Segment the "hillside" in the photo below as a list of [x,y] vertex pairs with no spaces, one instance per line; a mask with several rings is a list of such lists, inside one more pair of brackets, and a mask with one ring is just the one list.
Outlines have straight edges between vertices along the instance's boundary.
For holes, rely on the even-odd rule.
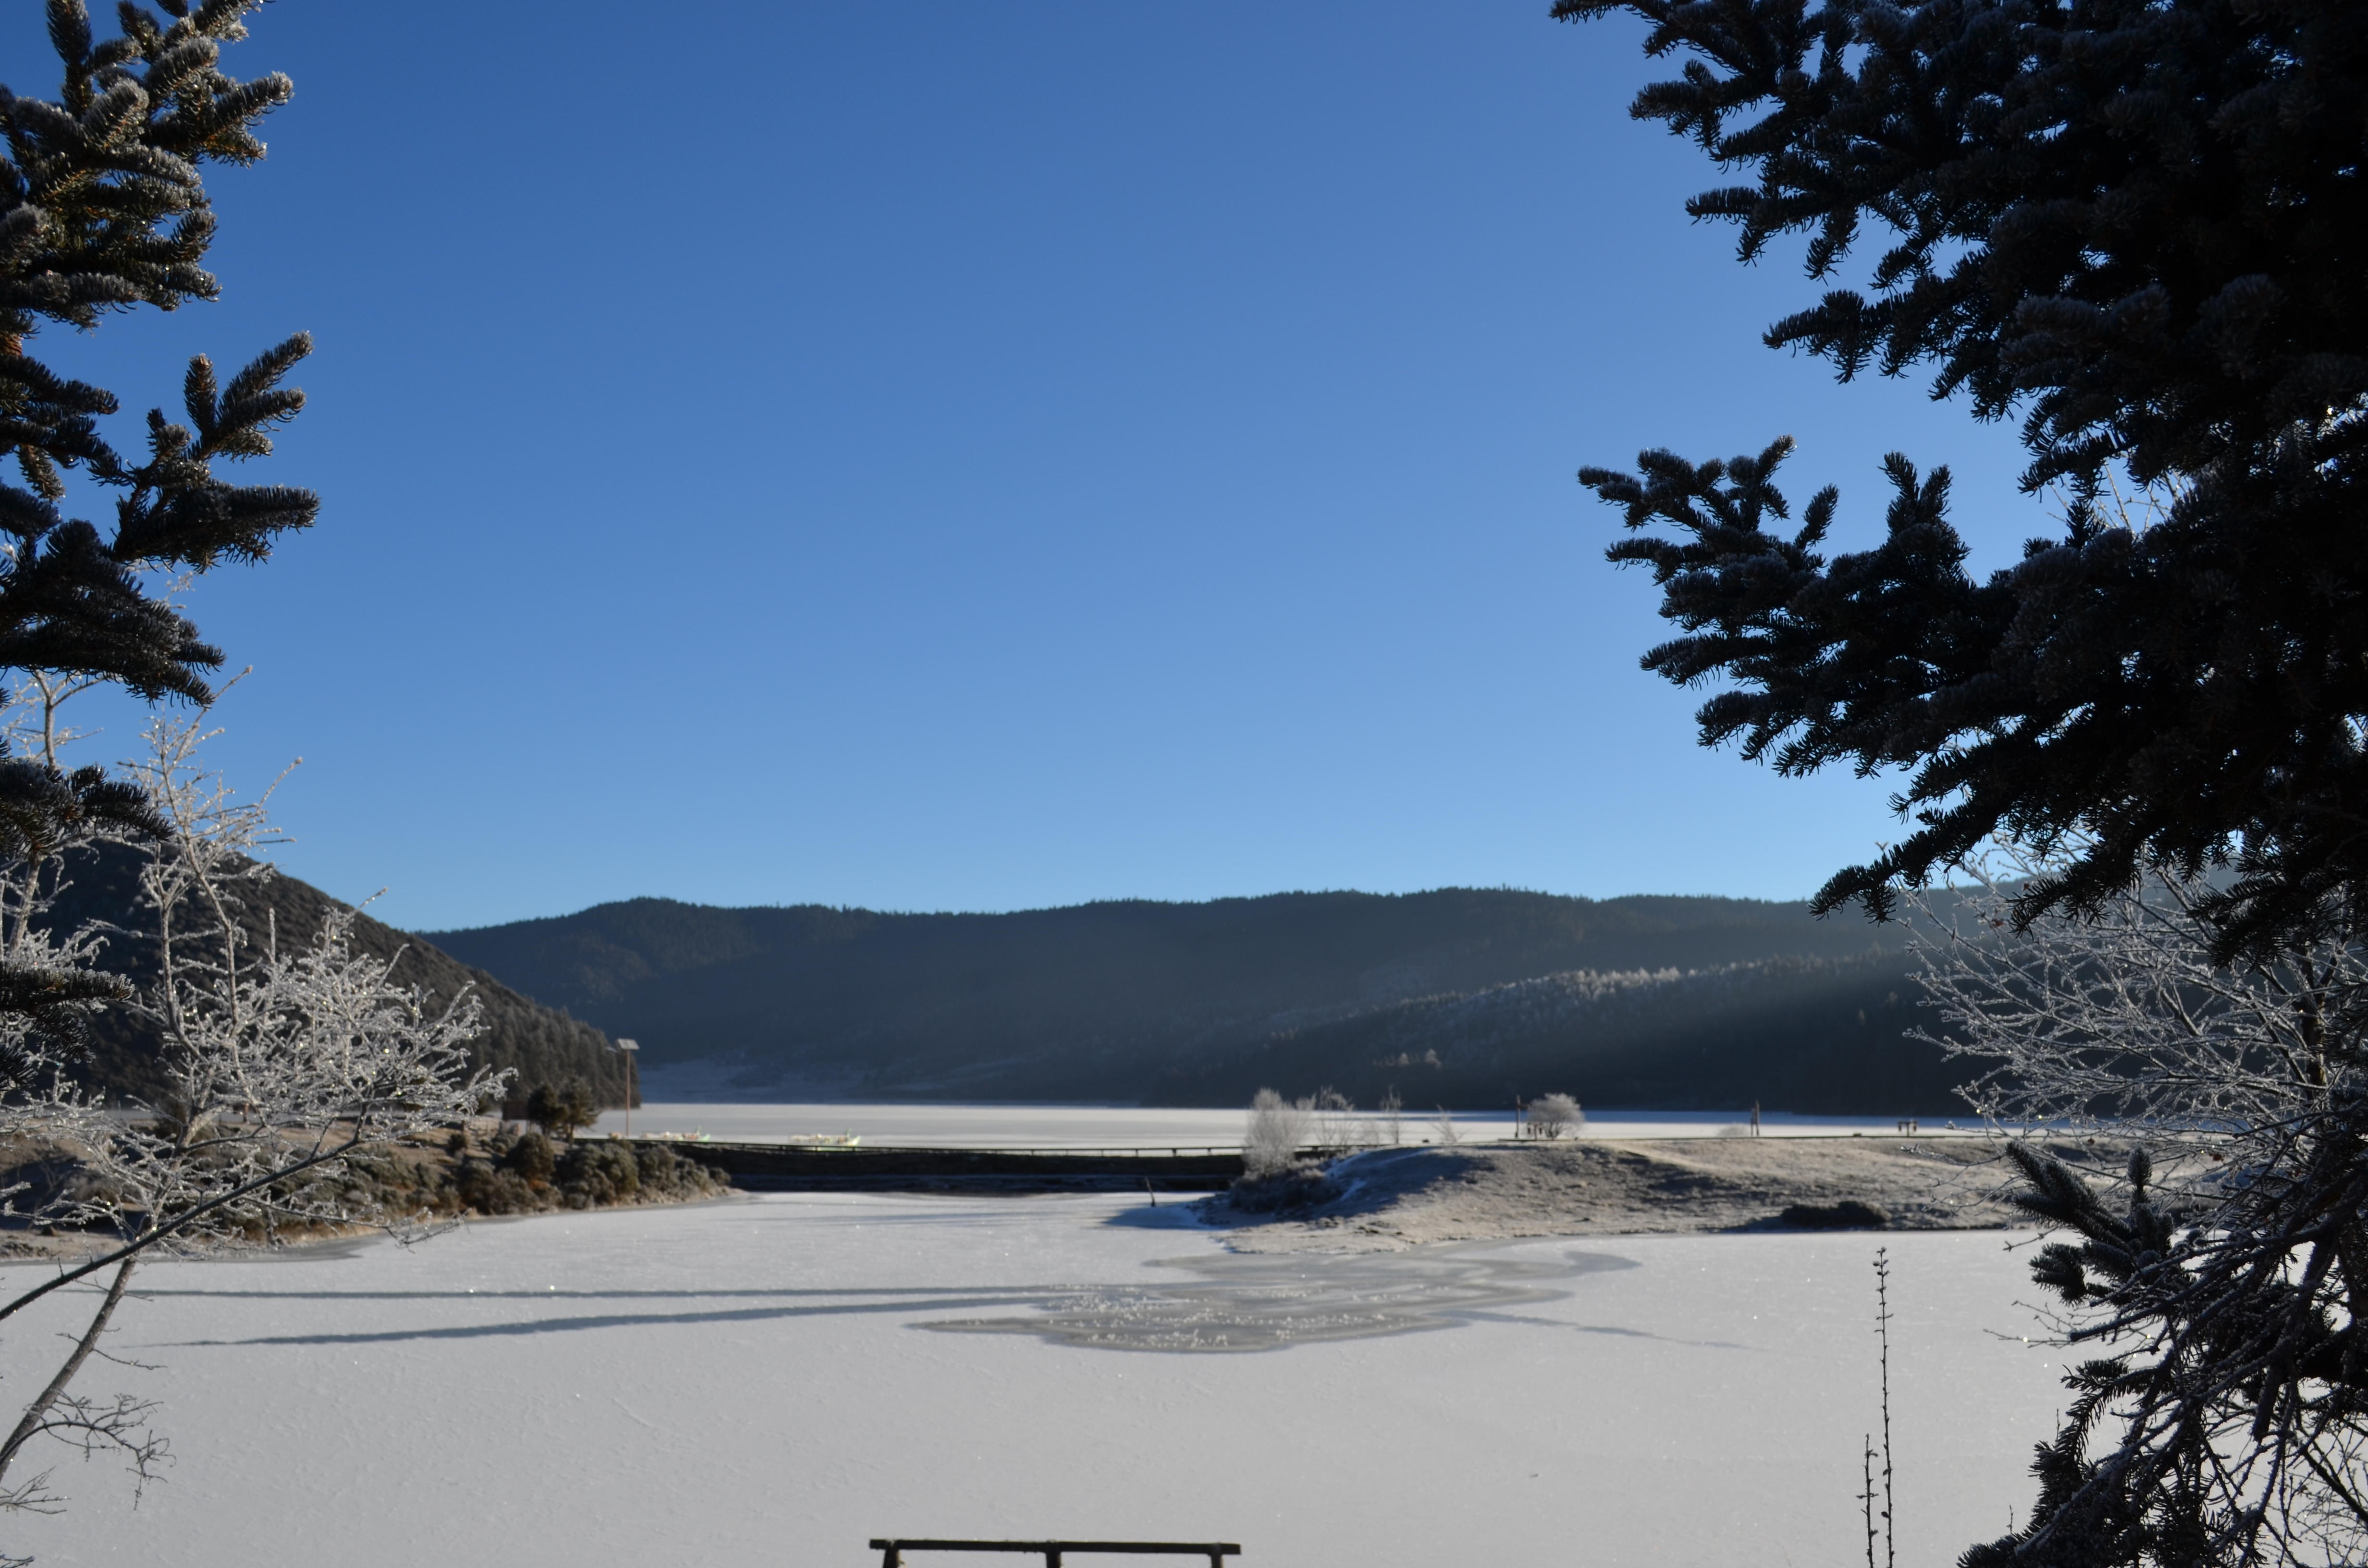
[[[619,1054],[599,1028],[533,1001],[422,939],[395,930],[364,915],[355,924],[356,949],[382,959],[402,952],[393,976],[402,983],[418,985],[441,1001],[470,984],[482,1004],[484,1030],[471,1048],[476,1064],[516,1068],[523,1084],[583,1078],[604,1104],[621,1104],[626,1085]],[[135,928],[136,859],[131,852],[118,849],[76,856],[50,924],[67,930],[94,919]],[[336,903],[308,883],[279,874],[247,891],[240,919],[249,937],[259,942],[275,925],[279,941],[302,947],[313,939]],[[157,1091],[154,1036],[120,1010],[110,1010],[96,1019],[90,1080],[114,1093],[146,1098]],[[157,969],[153,942],[119,935],[108,939],[105,966],[144,985],[153,982]]]
[[1593,1105],[1679,1110],[1738,1109],[1757,1101],[1768,1108],[1837,1114],[1932,1114],[1963,1110],[1951,1090],[1970,1074],[1932,1050],[1900,1039],[1913,1017],[1914,987],[1899,953],[1880,951],[1845,959],[1784,957],[1692,970],[1563,972],[1468,992],[1439,994],[1365,1009],[1330,1022],[1274,1031],[1254,1044],[1170,1065],[1156,1081],[1154,1098],[1186,1103],[1224,1099],[1224,1088],[1243,1082],[1326,1085],[1366,1106],[1393,1092],[1411,1107],[1488,1105],[1560,1086]]
[[1328,1084],[1368,1103],[1393,1085],[1409,1104],[1482,1105],[1562,1088],[1595,1104],[1936,1114],[1961,1109],[1947,1090],[1965,1074],[1900,1038],[1913,993],[1898,928],[1810,916],[1804,904],[1683,896],[1588,900],[1499,890],[1446,890],[1415,894],[1295,893],[1196,903],[1120,902],[1003,915],[901,915],[815,906],[724,909],[639,898],[560,917],[429,935],[428,940],[526,994],[643,1042],[644,1069],[720,1096],[953,1097],[1233,1105],[1266,1084],[1297,1095]]

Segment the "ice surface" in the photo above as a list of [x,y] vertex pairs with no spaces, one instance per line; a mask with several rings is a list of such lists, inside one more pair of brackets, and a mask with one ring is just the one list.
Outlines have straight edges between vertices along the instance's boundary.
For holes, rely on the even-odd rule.
[[[73,1506],[0,1541],[51,1564],[531,1564],[868,1565],[872,1535],[1222,1539],[1243,1542],[1247,1568],[1502,1561],[1616,1564],[1847,1563],[1860,1559],[1859,1441],[1877,1423],[1871,1260],[1880,1242],[1894,1256],[1894,1400],[1902,1562],[1938,1565],[2028,1506],[2027,1461],[2060,1402],[2050,1350],[1990,1336],[2029,1333],[2023,1267],[1997,1233],[1603,1238],[1459,1246],[1390,1256],[1235,1257],[1173,1205],[1152,1210],[1116,1195],[982,1199],[824,1194],[476,1224],[409,1251],[380,1244],[311,1261],[160,1264],[111,1348],[162,1371],[97,1370],[91,1390],[140,1385],[161,1396],[179,1461],[136,1509],[119,1472],[62,1455],[55,1478]],[[10,1389],[25,1389],[62,1315],[13,1333]]]
[[[630,1119],[636,1133],[703,1131],[716,1141],[769,1142],[818,1134],[857,1133],[869,1144],[994,1148],[1125,1147],[1239,1147],[1246,1125],[1246,1110],[1117,1107],[939,1104],[650,1102],[636,1109]],[[1588,1136],[1614,1138],[1712,1137],[1745,1119],[1734,1112],[1614,1112],[1588,1113]],[[1770,1114],[1762,1120],[1769,1136],[1892,1132],[1892,1118],[1814,1118]],[[1454,1113],[1458,1134],[1463,1141],[1491,1141],[1513,1136],[1513,1113],[1508,1109]],[[1404,1140],[1416,1144],[1435,1135],[1436,1112],[1406,1110],[1401,1119]],[[1331,1117],[1334,1135],[1353,1142],[1375,1115],[1369,1110]],[[598,1124],[601,1132],[625,1131],[625,1113],[611,1110]],[[1311,1120],[1310,1139],[1325,1135],[1326,1118]],[[1946,1135],[1944,1125],[1927,1122],[1920,1135]]]
[[1158,1278],[1143,1284],[1048,1293],[1026,1304],[1037,1309],[1031,1315],[951,1319],[926,1325],[946,1331],[1031,1334],[1060,1343],[1111,1349],[1210,1352],[1262,1351],[1294,1345],[1443,1328],[1558,1295],[1552,1283],[1596,1269],[1634,1267],[1618,1256],[1572,1251],[1556,1259],[1513,1259],[1467,1245],[1443,1245],[1418,1252],[1342,1256],[1312,1270],[1299,1257],[1201,1256],[1170,1261],[1198,1279]]

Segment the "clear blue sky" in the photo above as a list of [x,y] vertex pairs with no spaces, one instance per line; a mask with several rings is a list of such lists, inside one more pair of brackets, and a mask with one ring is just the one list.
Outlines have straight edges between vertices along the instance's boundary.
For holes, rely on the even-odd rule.
[[[1884,450],[1955,468],[1959,515],[1995,565],[2044,520],[2015,490],[2012,433],[1926,399],[1922,379],[1837,386],[1823,365],[1760,347],[1759,331],[1810,297],[1793,250],[1745,270],[1726,229],[1689,223],[1682,197],[1719,179],[1698,154],[1623,112],[1647,65],[1634,24],[1552,25],[1543,0],[877,6],[278,0],[229,66],[295,78],[261,166],[216,174],[222,303],[44,337],[41,349],[142,408],[171,398],[188,351],[233,363],[300,327],[320,343],[300,378],[313,401],[263,474],[323,493],[322,523],[258,569],[228,568],[200,585],[191,613],[253,677],[224,707],[221,760],[244,782],[305,757],[282,796],[287,869],[416,929],[492,923],[630,896],[988,911],[1105,898],[1503,884],[1591,895],[1679,891],[1796,898],[1895,830],[1881,781],[1789,781],[1693,744],[1691,695],[1642,675],[1636,655],[1665,633],[1647,579],[1601,562],[1618,522],[1572,476],[1659,444],[1704,458],[1797,436],[1793,492],[1842,483],[1845,543],[1879,528]],[[55,91],[33,6],[0,24],[10,87]],[[126,755],[137,718],[110,711],[97,754]]]

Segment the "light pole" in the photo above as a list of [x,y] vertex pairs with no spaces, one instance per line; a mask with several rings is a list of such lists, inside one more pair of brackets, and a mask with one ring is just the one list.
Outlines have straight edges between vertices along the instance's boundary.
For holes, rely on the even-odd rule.
[[626,1054],[628,1065],[628,1085],[625,1108],[625,1135],[630,1139],[632,1135],[632,1111],[637,1094],[637,1078],[636,1066],[639,1046],[635,1040],[620,1038],[614,1043],[617,1049]]

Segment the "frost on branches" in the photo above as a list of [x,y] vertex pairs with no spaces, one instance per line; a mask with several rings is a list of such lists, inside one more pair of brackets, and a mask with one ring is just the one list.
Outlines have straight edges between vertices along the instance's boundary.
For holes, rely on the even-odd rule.
[[2008,849],[1983,869],[1983,886],[1959,903],[1921,901],[1923,981],[1952,1051],[1989,1063],[1965,1094],[1998,1124],[2102,1129],[2142,1142],[2110,1204],[2067,1167],[2024,1140],[2008,1145],[2028,1185],[2022,1206],[2064,1233],[2034,1256],[2032,1276],[2062,1303],[2057,1324],[2069,1346],[2094,1349],[2066,1376],[2074,1396],[2059,1434],[2037,1454],[2040,1495],[2023,1529],[1966,1552],[1964,1565],[2359,1562],[2368,1552],[2368,1349],[2360,1336],[2368,1282],[2368,948],[2357,925],[2338,918],[2273,954],[2233,965],[2213,962],[2212,891],[2200,881],[2161,871],[2088,920],[2052,915],[2014,935],[2010,903],[2015,884],[2061,868]]
[[[85,929],[58,937],[41,924],[78,840],[0,863],[0,935],[12,960],[72,983],[117,944],[153,943],[162,973],[154,987],[120,1001],[158,1027],[170,1091],[155,1104],[107,1105],[104,1086],[79,1083],[72,1031],[0,1012],[0,1042],[25,1068],[0,1105],[0,1134],[19,1174],[6,1208],[15,1221],[85,1241],[30,1289],[0,1300],[0,1321],[79,1284],[71,1301],[97,1300],[66,1356],[36,1389],[28,1381],[21,1414],[0,1445],[0,1510],[56,1508],[40,1457],[58,1440],[87,1455],[114,1454],[144,1481],[166,1454],[148,1402],[130,1393],[94,1398],[74,1386],[108,1329],[139,1262],[152,1254],[269,1245],[361,1226],[416,1235],[427,1218],[375,1208],[370,1184],[341,1182],[348,1156],[450,1129],[501,1091],[507,1074],[470,1071],[466,1044],[477,1030],[477,1002],[469,996],[439,1007],[389,977],[393,961],[353,953],[347,912],[301,951],[245,939],[236,915],[241,898],[273,873],[254,856],[273,839],[263,801],[239,801],[198,760],[205,720],[154,719],[147,731],[148,756],[129,769],[154,819],[154,832],[93,828],[141,850],[142,929]],[[26,715],[47,706],[37,699],[11,710],[13,752],[40,751]]]

